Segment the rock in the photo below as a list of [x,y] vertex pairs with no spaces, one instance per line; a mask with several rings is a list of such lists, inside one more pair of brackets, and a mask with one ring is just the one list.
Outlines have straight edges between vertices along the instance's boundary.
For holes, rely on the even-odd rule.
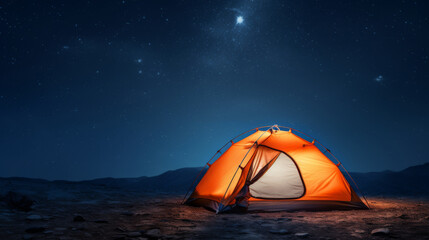
[[360,233],[365,233],[366,231],[361,229],[357,229],[353,232]]
[[139,237],[143,235],[139,232],[129,232],[128,234],[127,232],[127,237]]
[[7,205],[9,208],[27,212],[31,210],[33,209],[31,208],[35,201],[26,196],[15,192],[9,191],[3,198],[3,200]]
[[84,222],[85,220],[82,216],[78,215],[73,218],[73,222]]
[[160,237],[161,233],[160,229],[151,229],[147,231],[146,234],[146,235],[150,237],[155,237],[153,238],[157,237]]
[[34,221],[41,220],[42,220],[42,217],[39,215],[30,215],[25,218],[28,220]]
[[262,223],[260,226],[264,228],[272,228],[276,226],[275,224],[269,223]]
[[371,235],[378,236],[388,235],[390,232],[391,231],[387,228],[377,228],[379,229],[375,229],[371,231]]
[[38,233],[43,232],[47,229],[43,227],[29,227],[31,228],[27,228],[25,231],[25,232],[30,233]]
[[295,235],[296,237],[305,238],[309,236],[309,233],[295,233]]
[[289,231],[285,229],[280,229],[282,230],[270,230],[269,232],[273,234],[283,235],[290,234],[290,233]]
[[350,236],[353,237],[358,238],[362,238],[364,237],[360,234],[356,233],[351,233]]

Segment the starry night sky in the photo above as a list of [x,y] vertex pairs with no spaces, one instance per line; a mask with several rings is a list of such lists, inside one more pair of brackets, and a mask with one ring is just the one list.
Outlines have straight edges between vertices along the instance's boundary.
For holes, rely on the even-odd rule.
[[17,176],[77,180],[101,177],[132,177],[157,174],[177,168],[202,166],[225,142],[244,131],[261,126],[276,124],[293,127],[312,136],[331,149],[349,171],[397,170],[429,161],[426,153],[429,129],[429,1],[226,1],[11,1],[0,2],[0,177]]

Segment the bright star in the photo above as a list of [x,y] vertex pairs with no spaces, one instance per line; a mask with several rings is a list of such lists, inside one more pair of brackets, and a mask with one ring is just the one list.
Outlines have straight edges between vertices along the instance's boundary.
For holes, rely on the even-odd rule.
[[384,76],[381,75],[377,76],[374,80],[377,82],[382,82],[384,78],[382,77]]
[[243,24],[244,20],[245,19],[241,16],[238,16],[236,19],[236,24]]

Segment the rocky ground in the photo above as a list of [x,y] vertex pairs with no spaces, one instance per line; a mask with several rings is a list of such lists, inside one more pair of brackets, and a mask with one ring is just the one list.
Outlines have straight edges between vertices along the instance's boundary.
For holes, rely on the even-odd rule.
[[429,201],[403,198],[368,198],[373,210],[334,211],[320,212],[285,212],[234,214],[216,214],[202,208],[180,205],[181,196],[165,194],[145,194],[134,192],[113,191],[97,187],[84,189],[78,186],[70,186],[65,190],[51,189],[42,193],[48,195],[31,195],[36,201],[29,212],[12,208],[4,201],[0,203],[0,239],[112,239],[207,239],[281,239],[285,238],[292,239],[381,239],[386,238],[409,239],[429,239]]

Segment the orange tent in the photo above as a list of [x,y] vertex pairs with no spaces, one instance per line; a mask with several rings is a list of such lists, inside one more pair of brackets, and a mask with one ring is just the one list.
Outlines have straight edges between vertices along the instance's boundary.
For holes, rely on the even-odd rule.
[[[235,143],[233,139],[217,152],[213,158],[207,163],[208,169],[195,188],[189,198],[185,194],[186,204],[206,207],[214,210],[218,213],[231,210],[269,210],[267,211],[310,209],[322,210],[329,209],[368,209],[350,185],[339,168],[341,164],[326,148],[314,139],[305,140],[308,136],[294,129],[275,126],[257,128],[246,132],[235,138],[247,136]],[[220,155],[214,163],[210,163],[217,155]],[[338,163],[333,163],[329,157],[335,159]]]

